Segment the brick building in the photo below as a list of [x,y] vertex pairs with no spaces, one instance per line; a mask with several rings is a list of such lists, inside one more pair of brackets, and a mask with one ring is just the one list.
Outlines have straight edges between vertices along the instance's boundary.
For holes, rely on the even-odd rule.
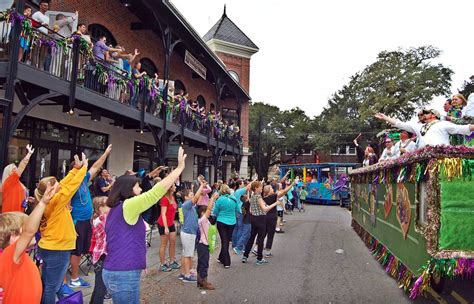
[[[30,142],[37,148],[35,157],[24,174],[25,184],[32,187],[40,177],[50,175],[62,176],[66,170],[66,165],[75,153],[84,150],[92,161],[111,143],[115,148],[108,160],[107,167],[113,174],[120,175],[126,170],[150,169],[160,163],[174,166],[177,147],[183,143],[188,157],[183,180],[190,181],[200,174],[206,175],[209,180],[228,178],[233,170],[239,171],[242,176],[247,176],[250,58],[259,49],[227,16],[225,10],[221,18],[202,39],[169,0],[136,0],[132,1],[114,0],[50,0],[50,25],[58,11],[69,15],[76,11],[80,12],[75,22],[85,23],[93,42],[103,35],[112,46],[120,45],[131,53],[136,47],[139,51],[136,61],[141,61],[142,69],[152,78],[157,72],[163,100],[167,99],[180,88],[188,94],[188,99],[197,101],[208,112],[214,109],[222,114],[223,120],[240,128],[241,142],[227,127],[221,132],[212,125],[201,126],[200,120],[194,124],[181,120],[181,110],[174,116],[169,102],[155,105],[152,85],[140,83],[135,89],[123,73],[94,58],[87,58],[79,42],[72,42],[50,31],[46,35],[35,29],[31,32],[33,48],[18,64],[10,59],[19,53],[11,39],[17,34],[9,24],[3,22],[0,50],[0,80],[5,97],[0,106],[2,140],[0,150],[9,152],[2,157],[2,165],[22,159],[25,145]],[[38,10],[38,0],[26,1],[34,10]],[[51,64],[47,69],[44,56],[50,56]],[[132,104],[134,93],[137,97],[138,107]],[[69,44],[59,43],[67,40]],[[171,110],[171,119],[167,116]]]

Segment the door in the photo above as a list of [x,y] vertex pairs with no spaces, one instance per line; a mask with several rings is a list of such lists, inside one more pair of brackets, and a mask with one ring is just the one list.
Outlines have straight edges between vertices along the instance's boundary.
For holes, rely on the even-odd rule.
[[57,155],[57,161],[56,168],[55,173],[56,171],[56,177],[59,179],[63,179],[67,174],[69,170],[69,166],[71,162],[72,158],[72,151],[68,149],[58,149]]

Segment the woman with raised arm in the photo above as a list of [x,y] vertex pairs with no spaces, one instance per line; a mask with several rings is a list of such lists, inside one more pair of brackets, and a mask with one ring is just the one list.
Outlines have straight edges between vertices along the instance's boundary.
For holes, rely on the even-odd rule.
[[266,232],[266,228],[265,215],[279,203],[275,202],[267,206],[261,195],[263,187],[262,181],[253,181],[251,185],[251,190],[252,194],[250,200],[251,228],[251,235],[246,245],[245,251],[242,258],[242,262],[245,263],[247,262],[249,254],[257,236],[257,244],[258,248],[257,253],[257,258],[256,265],[262,265],[268,263],[263,257],[263,245]]
[[23,212],[25,209],[28,201],[29,195],[28,189],[21,183],[20,178],[22,174],[26,168],[29,162],[31,155],[35,152],[31,145],[27,145],[26,148],[28,152],[26,156],[22,160],[19,164],[18,167],[13,163],[5,167],[2,178],[2,200],[3,204],[2,209],[2,213],[7,212],[16,211]]
[[154,186],[151,190],[141,194],[141,189],[139,185],[140,180],[134,176],[120,176],[116,181],[108,197],[107,204],[111,209],[108,215],[105,229],[107,237],[106,256],[103,267],[103,280],[112,297],[114,303],[140,304],[140,279],[142,270],[146,268],[146,248],[145,239],[146,229],[141,214],[159,200],[174,184],[184,170],[186,155],[180,146],[178,153],[178,166],[169,175]]

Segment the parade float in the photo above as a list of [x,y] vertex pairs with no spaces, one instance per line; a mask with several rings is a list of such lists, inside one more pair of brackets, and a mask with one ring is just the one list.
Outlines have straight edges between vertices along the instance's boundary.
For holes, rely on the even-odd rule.
[[373,255],[382,265],[388,274],[396,279],[400,287],[407,292],[412,299],[425,292],[429,286],[438,291],[442,289],[446,279],[459,277],[471,279],[474,272],[474,183],[472,177],[474,170],[474,149],[463,146],[427,146],[422,149],[406,154],[398,158],[350,171],[352,215],[352,224],[354,229],[365,243]]
[[338,204],[344,206],[349,203],[348,173],[353,169],[358,167],[360,164],[352,163],[309,163],[303,164],[280,165],[280,178],[286,175],[289,170],[290,172],[290,179],[293,180],[297,177],[300,181],[297,187],[306,186],[307,195],[306,202],[311,203],[328,204]]

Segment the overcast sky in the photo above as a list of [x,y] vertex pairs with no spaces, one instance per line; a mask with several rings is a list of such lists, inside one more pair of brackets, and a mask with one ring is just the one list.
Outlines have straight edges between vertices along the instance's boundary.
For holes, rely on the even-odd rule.
[[[348,82],[349,77],[375,61],[377,54],[383,50],[393,50],[431,44],[443,51],[440,62],[454,70],[452,85],[453,92],[474,73],[474,38],[470,38],[474,32],[474,0],[455,0],[451,1],[439,0],[386,0],[382,1],[364,0],[303,1],[263,0],[171,0],[202,37],[222,15],[224,4],[227,4],[227,15],[261,50],[251,58],[250,95],[254,101],[263,101],[287,109],[297,106],[303,109],[310,117],[319,114],[327,103],[328,98],[344,84]],[[440,109],[445,97],[439,97],[434,100],[435,106]]]

